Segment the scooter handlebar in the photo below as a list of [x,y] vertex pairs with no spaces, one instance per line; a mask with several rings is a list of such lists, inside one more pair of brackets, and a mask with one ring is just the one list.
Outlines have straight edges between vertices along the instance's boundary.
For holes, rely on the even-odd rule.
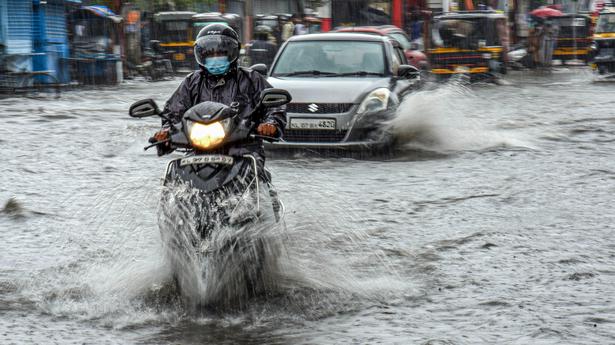
[[250,134],[250,138],[255,139],[262,139],[271,142],[279,142],[284,140],[280,137],[275,137],[265,136],[257,134]]
[[166,139],[162,141],[155,141],[157,140],[153,137],[151,137],[148,141],[152,144],[145,147],[144,146],[144,151],[148,150],[149,149],[158,145],[163,144],[171,141],[169,140],[171,139]]

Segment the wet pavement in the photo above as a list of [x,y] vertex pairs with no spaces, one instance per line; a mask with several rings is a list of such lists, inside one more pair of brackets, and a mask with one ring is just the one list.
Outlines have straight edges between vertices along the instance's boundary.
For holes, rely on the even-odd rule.
[[171,274],[164,261],[157,224],[157,202],[166,159],[141,149],[158,126],[157,119],[129,119],[126,112],[131,102],[149,96],[162,103],[180,82],[128,83],[117,89],[71,91],[55,97],[0,99],[0,151],[5,160],[0,167],[0,343],[81,344],[377,344],[606,344],[615,342],[615,213],[613,207],[615,188],[615,103],[612,84],[594,84],[591,73],[581,69],[561,69],[549,74],[517,73],[506,78],[510,85],[481,84],[467,87],[452,83],[408,96],[392,126],[399,142],[398,155],[387,159],[360,160],[319,157],[287,157],[267,162],[286,209],[287,253],[283,287],[268,296],[252,299],[245,309],[188,312],[166,291]]

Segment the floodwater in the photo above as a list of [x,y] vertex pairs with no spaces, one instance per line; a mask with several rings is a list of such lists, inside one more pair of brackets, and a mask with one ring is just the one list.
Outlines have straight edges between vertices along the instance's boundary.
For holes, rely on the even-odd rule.
[[167,160],[141,148],[158,126],[158,119],[130,119],[126,112],[131,102],[148,97],[164,102],[180,81],[125,84],[121,88],[66,92],[60,97],[0,99],[0,150],[3,159],[0,174],[0,344],[377,344],[615,344],[615,112],[614,85],[591,83],[591,74],[581,69],[507,76],[508,85],[477,85],[467,88],[453,83],[408,96],[392,126],[400,141],[399,154],[391,159],[360,160],[301,156],[267,162],[286,209],[284,270],[280,287],[264,296],[251,299],[242,309],[188,310],[168,290],[171,271],[164,258],[157,219],[160,179]]

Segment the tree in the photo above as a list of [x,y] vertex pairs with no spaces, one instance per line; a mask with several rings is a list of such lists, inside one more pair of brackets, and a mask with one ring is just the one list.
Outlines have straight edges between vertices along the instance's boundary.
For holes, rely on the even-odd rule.
[[154,11],[169,10],[186,10],[191,11],[196,10],[199,4],[204,4],[211,5],[215,4],[219,0],[137,0],[133,2],[140,8],[144,10]]

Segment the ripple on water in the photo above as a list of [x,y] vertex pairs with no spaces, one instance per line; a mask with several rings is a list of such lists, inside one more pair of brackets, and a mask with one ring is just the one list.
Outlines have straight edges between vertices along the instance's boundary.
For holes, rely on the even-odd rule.
[[40,120],[41,119],[45,119],[50,121],[69,120],[76,119],[77,117],[78,116],[70,115],[39,115]]
[[591,272],[576,272],[572,274],[571,274],[566,277],[567,280],[579,281],[588,279],[592,278],[596,276],[596,274]]
[[608,324],[615,323],[615,320],[601,317],[588,317],[590,318],[586,318],[585,321],[586,323],[599,324]]

